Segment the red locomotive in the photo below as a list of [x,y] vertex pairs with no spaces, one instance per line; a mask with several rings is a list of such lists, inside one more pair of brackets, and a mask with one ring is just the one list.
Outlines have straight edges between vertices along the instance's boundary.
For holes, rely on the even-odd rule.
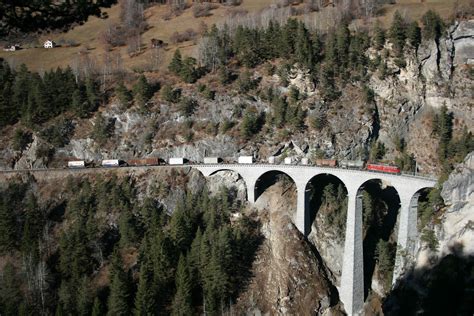
[[370,171],[374,171],[381,172],[396,174],[400,174],[400,168],[394,166],[377,164],[367,164],[366,169]]

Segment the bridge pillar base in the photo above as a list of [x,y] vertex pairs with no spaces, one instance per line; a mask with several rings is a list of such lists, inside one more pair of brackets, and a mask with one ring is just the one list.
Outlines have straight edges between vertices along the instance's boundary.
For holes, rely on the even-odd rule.
[[405,197],[401,197],[400,218],[397,245],[397,250],[393,275],[392,281],[392,285],[395,285],[398,280],[409,266],[415,261],[417,252],[417,242],[418,238],[417,219],[418,200],[421,193],[416,193],[410,198],[409,196]]
[[346,230],[341,281],[340,298],[348,315],[357,315],[362,312],[364,301],[364,280],[363,257],[362,215],[362,196],[349,191],[348,198],[348,207],[346,223]]
[[299,231],[305,236],[309,235],[311,226],[309,212],[309,192],[306,192],[306,184],[302,185],[297,185],[297,206],[296,213],[295,224]]

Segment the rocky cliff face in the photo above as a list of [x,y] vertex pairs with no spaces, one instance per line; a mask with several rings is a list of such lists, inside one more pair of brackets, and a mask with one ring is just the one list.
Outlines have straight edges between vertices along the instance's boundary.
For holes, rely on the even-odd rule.
[[422,243],[415,266],[400,280],[384,300],[383,311],[386,315],[411,315],[421,313],[433,315],[459,314],[472,314],[473,309],[472,304],[472,270],[474,266],[474,183],[474,152],[471,152],[462,163],[457,166],[443,185],[441,195],[447,207],[434,220],[432,227],[439,245],[436,251],[430,250],[428,246]]
[[474,160],[474,152],[471,152],[465,159],[463,163],[459,164],[451,174],[446,182],[444,182],[441,194],[446,206],[446,210],[437,221],[438,224],[434,226],[436,238],[439,242],[438,250],[434,253],[425,247],[422,247],[417,260],[417,267],[427,266],[433,259],[440,258],[454,252],[460,252],[466,255],[474,255]]
[[[102,114],[113,122],[114,134],[105,145],[100,146],[90,138],[90,131],[94,124],[94,119],[75,121],[75,133],[67,146],[56,149],[56,158],[74,158],[92,160],[153,156],[164,157],[183,156],[193,161],[201,161],[204,156],[218,156],[233,159],[242,154],[253,155],[262,161],[279,150],[282,143],[292,141],[305,150],[298,152],[280,152],[283,156],[306,157],[311,158],[318,152],[323,152],[327,157],[357,159],[367,150],[371,141],[377,137],[388,149],[387,158],[392,159],[396,157],[394,138],[399,137],[406,139],[408,152],[414,154],[421,172],[432,173],[436,171],[436,157],[437,143],[432,141],[430,113],[445,104],[454,115],[455,132],[466,126],[470,131],[474,131],[474,102],[472,68],[474,40],[474,21],[460,21],[448,28],[444,37],[437,41],[426,41],[417,49],[409,48],[405,51],[407,66],[401,69],[396,66],[393,58],[387,58],[388,75],[381,79],[377,71],[369,73],[368,87],[375,92],[374,102],[368,105],[359,86],[347,84],[343,90],[340,98],[332,107],[327,107],[319,96],[319,87],[308,81],[308,74],[296,69],[290,74],[290,84],[307,93],[307,97],[300,106],[307,111],[306,125],[310,126],[310,118],[318,114],[326,118],[327,124],[320,129],[308,128],[304,133],[294,132],[289,140],[284,134],[267,135],[264,128],[262,136],[245,142],[235,129],[222,134],[217,126],[226,119],[239,123],[244,108],[253,107],[260,113],[271,114],[272,106],[258,95],[248,96],[233,95],[232,91],[217,91],[215,100],[209,100],[196,92],[184,90],[185,95],[196,99],[199,106],[193,111],[192,121],[181,115],[177,105],[168,104],[156,99],[152,111],[145,114],[134,108],[123,111],[112,103],[102,110]],[[23,153],[13,152],[6,141],[0,148],[3,158],[0,163],[2,168],[20,168],[30,165],[43,168],[48,162],[47,158],[39,157],[34,144]],[[284,92],[288,91],[275,76],[265,76],[262,70],[257,67],[256,74],[261,77],[260,92],[271,86]],[[372,59],[381,53],[371,50],[367,56]],[[388,43],[384,49],[391,51]]]
[[292,223],[291,219],[296,205],[296,198],[294,190],[288,190],[279,183],[269,188],[259,198],[256,204],[257,213],[262,223],[261,231],[265,239],[257,254],[252,271],[254,276],[245,292],[239,297],[236,307],[239,314],[258,315],[264,314],[277,315],[342,315],[335,290],[328,278],[327,272],[317,251],[305,240]]

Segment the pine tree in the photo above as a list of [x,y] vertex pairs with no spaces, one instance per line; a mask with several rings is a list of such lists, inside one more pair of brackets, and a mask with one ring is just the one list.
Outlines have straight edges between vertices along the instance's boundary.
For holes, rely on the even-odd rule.
[[385,151],[385,147],[383,143],[378,141],[373,141],[375,142],[372,142],[369,155],[369,159],[374,162],[375,162],[382,159],[385,155],[386,149]]
[[80,86],[74,90],[74,91],[72,95],[72,102],[71,106],[72,108],[79,117],[85,117],[87,113],[85,113],[84,108],[84,104],[86,101],[85,93],[83,89],[82,90]]
[[3,195],[0,198],[0,253],[5,253],[13,249],[15,242],[16,226],[14,212],[8,208],[6,204]]
[[188,268],[188,264],[185,256],[181,255],[179,259],[178,264],[176,275],[176,293],[173,300],[173,308],[172,315],[186,316],[192,314],[192,286],[189,274]]
[[402,17],[400,13],[396,11],[393,17],[393,20],[390,28],[390,32],[389,33],[391,42],[394,44],[394,48],[397,56],[401,56],[403,52],[403,48],[405,43],[406,37],[406,27],[405,22]]
[[103,308],[100,298],[96,296],[94,299],[91,315],[92,316],[101,316],[104,314],[103,309]]
[[90,295],[91,290],[89,282],[87,276],[83,276],[80,282],[79,286],[76,301],[77,299],[76,307],[77,305],[77,315],[83,316],[87,316],[90,315],[91,309],[91,293]]
[[295,50],[296,60],[300,65],[308,69],[312,70],[314,67],[314,55],[312,50],[313,48],[309,33],[305,26],[303,22],[299,22],[296,37]]
[[32,192],[29,192],[26,197],[25,207],[26,215],[25,222],[23,227],[23,231],[21,243],[21,249],[24,254],[32,254],[36,259],[38,255],[38,241],[42,232],[43,224],[43,217],[39,209],[36,198]]
[[182,63],[181,70],[180,68],[179,75],[184,82],[189,83],[194,83],[198,79],[198,75],[197,71],[195,67],[197,62],[195,58],[190,57],[186,57]]
[[347,24],[344,23],[344,24],[340,26],[337,30],[336,35],[336,42],[337,58],[339,65],[341,65],[343,69],[344,68],[345,68],[348,62],[348,55],[351,38],[349,29],[348,28]]
[[122,108],[125,109],[127,108],[132,99],[132,96],[130,92],[125,86],[122,81],[116,86],[115,90],[115,94],[117,97],[120,103]]
[[191,242],[191,231],[189,230],[192,228],[188,225],[187,216],[183,205],[179,205],[175,210],[171,219],[170,228],[170,233],[178,250],[182,252],[185,252]]
[[153,283],[159,287],[157,290],[158,296],[157,303],[159,307],[163,304],[162,298],[167,297],[173,293],[168,293],[172,287],[174,264],[173,265],[176,250],[167,236],[160,229],[155,231],[153,236],[151,236],[149,256],[153,266]]
[[425,38],[429,40],[433,40],[438,41],[441,36],[443,31],[445,27],[443,21],[439,15],[434,11],[432,10],[428,10],[422,17],[422,22],[424,26],[423,31],[423,38]]
[[199,226],[196,234],[192,242],[188,257],[189,268],[190,276],[192,280],[192,284],[194,285],[196,290],[198,284],[201,277],[200,274],[201,256],[201,252],[202,232]]
[[[121,268],[117,268],[112,274],[113,277],[111,282],[110,289],[110,293],[108,301],[108,309],[107,316],[125,315],[129,315],[131,311],[129,306],[130,292],[130,286],[128,276],[126,272]],[[117,265],[123,266],[120,255],[116,256],[117,260]]]
[[413,22],[409,24],[407,31],[407,37],[410,44],[412,46],[416,49],[417,49],[421,42],[421,30],[416,21],[413,21]]
[[138,285],[138,289],[135,298],[135,305],[134,314],[137,316],[144,316],[153,315],[157,314],[157,307],[156,298],[157,294],[155,289],[156,285],[153,281],[153,268],[151,263],[147,258],[141,263],[139,280]]
[[375,26],[374,31],[374,35],[373,37],[374,41],[374,45],[377,50],[379,50],[383,48],[385,44],[385,32],[381,26],[378,22]]
[[240,129],[242,137],[248,139],[254,135],[258,130],[258,119],[254,112],[249,110],[247,110],[244,114]]
[[70,314],[74,314],[76,313],[75,309],[76,305],[75,295],[76,293],[71,284],[71,283],[64,278],[62,278],[60,287],[58,293],[58,304],[56,312],[61,312],[66,315]]
[[92,133],[92,138],[99,144],[103,145],[108,139],[111,135],[111,129],[112,127],[109,121],[110,120],[105,119],[103,115],[99,112],[96,117],[95,122]]
[[87,113],[93,112],[97,108],[99,101],[99,89],[96,81],[95,81],[90,77],[86,79],[85,85],[85,89],[87,100],[88,102],[84,104],[88,106],[84,108],[84,112]]
[[138,79],[136,83],[133,88],[133,89],[135,100],[140,107],[143,107],[149,100],[153,95],[153,93],[152,89],[145,76],[142,74]]
[[178,75],[181,71],[183,65],[181,52],[180,51],[178,48],[175,52],[168,68],[171,72]]
[[323,44],[321,40],[320,35],[316,32],[315,31],[312,40],[313,47],[312,49],[314,57],[314,62],[317,63],[321,62],[322,60],[323,52],[322,54],[323,48]]
[[27,104],[28,104],[29,93],[31,86],[31,75],[27,68],[25,64],[22,64],[19,70],[16,75],[12,88],[13,95],[11,101],[17,110],[18,109],[22,116],[25,117],[29,115],[28,110]]
[[121,247],[126,247],[136,242],[138,233],[137,234],[137,229],[134,216],[130,210],[127,209],[122,211],[120,215],[119,221],[120,243]]
[[331,101],[336,100],[340,93],[337,87],[335,81],[335,73],[331,63],[327,63],[322,66],[319,79],[320,83],[320,88],[322,97],[327,101]]
[[8,262],[4,267],[3,271],[0,277],[0,313],[3,315],[18,315],[18,307],[22,299],[22,295],[19,287],[20,283],[16,275],[15,270],[12,264]]

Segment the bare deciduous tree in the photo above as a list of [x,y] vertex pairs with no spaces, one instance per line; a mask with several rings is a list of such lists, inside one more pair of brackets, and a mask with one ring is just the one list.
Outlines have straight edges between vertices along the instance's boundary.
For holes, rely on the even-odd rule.
[[219,58],[219,45],[218,41],[214,38],[207,36],[200,39],[198,43],[198,59],[199,63],[209,69],[213,72],[217,70],[217,68],[221,65],[223,61]]

